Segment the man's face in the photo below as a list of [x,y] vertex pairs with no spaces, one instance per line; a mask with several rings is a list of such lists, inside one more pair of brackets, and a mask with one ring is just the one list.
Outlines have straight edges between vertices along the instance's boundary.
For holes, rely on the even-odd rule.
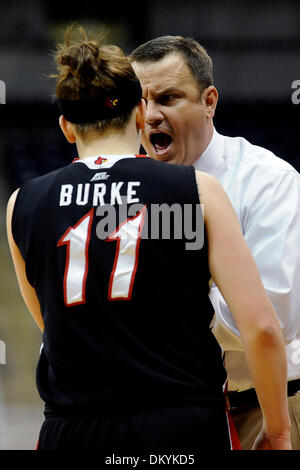
[[200,98],[199,85],[193,77],[181,54],[172,53],[155,62],[133,62],[132,65],[141,83],[143,90],[143,96],[147,105],[145,128],[142,132],[142,144],[148,155],[158,160],[181,164],[191,164],[195,162],[207,146],[207,137],[209,130],[209,122],[206,111],[205,91]]

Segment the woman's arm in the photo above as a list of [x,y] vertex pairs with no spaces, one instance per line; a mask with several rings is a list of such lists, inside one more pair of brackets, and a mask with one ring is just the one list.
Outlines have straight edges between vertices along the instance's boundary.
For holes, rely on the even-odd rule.
[[16,190],[11,196],[8,202],[7,209],[7,231],[8,241],[14,265],[21,293],[26,304],[35,321],[41,330],[42,332],[44,329],[44,325],[41,313],[40,306],[36,293],[34,289],[29,283],[27,279],[25,267],[25,263],[17,246],[13,238],[11,225],[12,221],[12,216],[15,203],[17,195],[19,190]]
[[244,347],[247,363],[260,404],[264,418],[264,423],[260,439],[256,444],[256,448],[268,448],[271,438],[273,449],[290,449],[289,435],[290,423],[287,405],[287,372],[285,348],[282,333],[273,307],[266,293],[258,272],[254,259],[244,239],[234,210],[224,190],[215,178],[201,172],[196,172],[196,176],[201,204],[204,204],[204,217],[208,240],[209,264],[212,277],[220,290],[230,309],[241,335]]

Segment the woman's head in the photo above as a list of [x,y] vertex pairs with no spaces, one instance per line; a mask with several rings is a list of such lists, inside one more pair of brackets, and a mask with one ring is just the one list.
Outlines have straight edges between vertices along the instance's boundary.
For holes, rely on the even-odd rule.
[[104,131],[109,128],[122,129],[129,121],[133,109],[140,101],[142,94],[141,87],[129,60],[118,46],[112,45],[101,45],[98,38],[89,38],[84,29],[80,27],[83,40],[71,41],[70,36],[72,27],[66,31],[64,43],[59,43],[55,55],[58,72],[56,76],[56,94],[59,101],[62,113],[69,122],[73,123],[78,134],[82,136],[92,132]]

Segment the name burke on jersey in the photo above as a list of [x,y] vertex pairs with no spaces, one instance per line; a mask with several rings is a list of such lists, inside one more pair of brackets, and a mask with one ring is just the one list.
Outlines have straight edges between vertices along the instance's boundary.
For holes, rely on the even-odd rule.
[[[89,183],[80,183],[76,185],[66,184],[61,185],[59,201],[59,206],[68,206],[72,204],[83,206],[88,204],[92,204],[92,206],[102,206],[106,204],[116,205],[115,204],[120,205],[124,203],[130,204],[139,202],[139,197],[137,197],[137,188],[141,185],[140,181],[132,181],[128,182],[118,181],[119,182],[114,182],[108,185],[105,183],[97,183],[93,184]],[[121,189],[122,191],[122,197],[121,194]]]

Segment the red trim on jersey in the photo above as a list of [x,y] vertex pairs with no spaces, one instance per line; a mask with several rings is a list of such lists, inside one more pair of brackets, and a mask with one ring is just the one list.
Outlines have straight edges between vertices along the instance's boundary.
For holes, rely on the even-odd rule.
[[73,163],[74,163],[79,160],[81,159],[79,157],[75,157],[72,162]]
[[146,154],[136,154],[135,157],[138,158],[150,158],[150,156]]
[[227,396],[228,390],[228,382],[227,380],[224,387],[225,401],[225,409],[226,415],[229,434],[230,442],[231,446],[231,450],[242,450],[242,449],[238,435],[235,426],[232,416],[230,414],[229,405],[228,394]]
[[242,450],[242,449],[238,435],[235,427],[234,422],[228,410],[226,410],[226,414],[228,427],[230,440],[231,446],[231,450]]
[[[82,217],[74,226],[69,227],[59,240],[57,246],[67,245],[66,261],[65,266],[64,278],[63,282],[64,292],[64,302],[66,307],[71,307],[82,304],[86,303],[85,292],[86,284],[86,280],[88,272],[88,251],[91,233],[91,229],[94,212],[94,207],[89,212]],[[67,303],[67,276],[69,268],[70,250],[70,240],[63,240],[71,230],[79,226],[82,221],[89,216],[90,218],[88,229],[87,238],[85,246],[85,271],[82,284],[82,301],[71,303]]]
[[[137,268],[138,264],[139,252],[139,248],[143,226],[144,224],[145,216],[147,209],[145,204],[142,209],[133,217],[129,217],[125,220],[107,237],[106,241],[117,241],[116,253],[115,255],[113,267],[109,283],[108,298],[110,301],[119,300],[131,300],[133,286]],[[131,277],[128,295],[127,297],[115,297],[113,299],[111,295],[112,291],[112,286],[116,268],[119,255],[121,237],[113,238],[115,234],[119,231],[120,227],[125,224],[130,220],[133,220],[139,216],[142,213],[142,220],[139,226],[138,234],[138,238],[136,243],[135,256],[135,262]]]

